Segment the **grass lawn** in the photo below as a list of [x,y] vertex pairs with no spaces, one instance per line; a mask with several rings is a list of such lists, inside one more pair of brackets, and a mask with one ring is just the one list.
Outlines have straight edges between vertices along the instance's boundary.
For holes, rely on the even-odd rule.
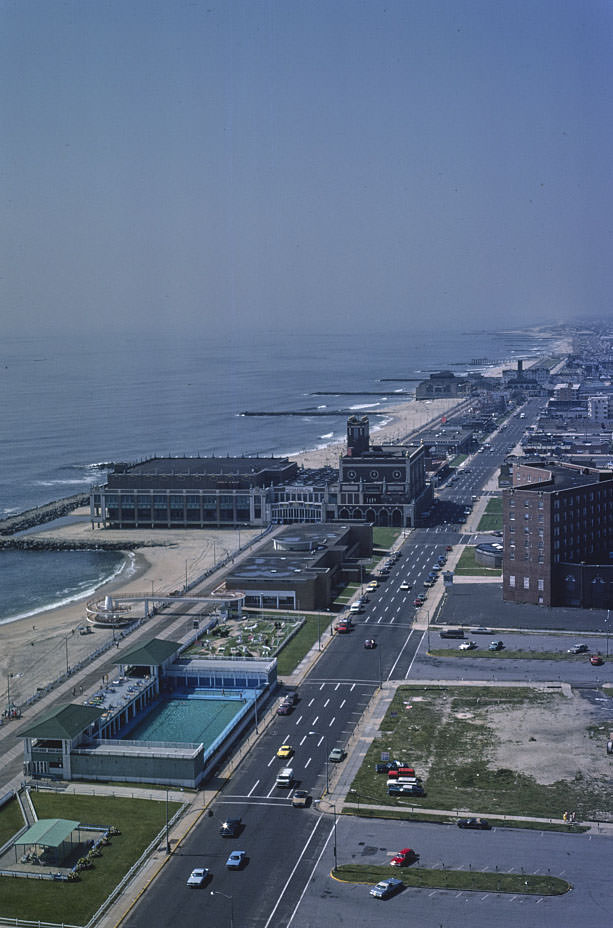
[[323,637],[325,630],[333,619],[333,614],[323,613],[318,619],[317,615],[304,616],[305,622],[297,633],[282,649],[277,656],[277,671],[279,676],[290,675],[303,658],[318,639],[318,629]]
[[503,527],[502,522],[502,497],[496,497],[489,500],[484,513],[480,520],[478,527],[478,531],[501,531]]
[[457,454],[453,459],[450,464],[450,468],[456,468],[467,459],[468,455],[466,454]]
[[0,811],[0,847],[14,835],[24,824],[23,817],[17,799],[13,797]]
[[[553,714],[562,695],[523,688],[489,687],[459,687],[429,686],[399,687],[380,727],[380,734],[370,746],[352,785],[364,801],[400,809],[416,805],[423,809],[471,810],[474,814],[515,815],[523,817],[562,818],[563,811],[569,808],[576,809],[578,819],[586,820],[608,812],[613,804],[613,788],[610,782],[584,779],[560,780],[550,784],[541,784],[528,775],[510,769],[491,767],[488,761],[497,734],[492,725],[492,713],[539,704]],[[427,770],[425,781],[426,797],[388,797],[386,775],[375,773],[375,764],[380,761],[382,752],[388,752],[390,757],[400,759],[420,770]]]
[[572,886],[560,878],[536,874],[510,873],[419,868],[421,867],[399,868],[387,866],[349,864],[339,866],[334,872],[335,878],[344,882],[375,884],[380,880],[392,877],[402,879],[404,885],[409,887],[447,889],[461,891],[499,892],[517,894],[560,895],[568,891]]
[[501,576],[502,572],[501,568],[488,568],[477,564],[475,557],[475,546],[465,546],[454,570],[455,575],[474,576]]
[[[87,922],[166,823],[166,803],[140,799],[87,796],[41,792],[31,794],[39,818],[67,818],[100,825],[116,825],[122,834],[112,837],[110,845],[104,848],[93,869],[80,872],[80,881],[74,883],[6,878],[0,878],[0,916],[84,926]],[[180,807],[178,803],[168,802],[168,812],[170,819]],[[0,821],[4,816],[4,808],[0,813]]]
[[391,548],[396,539],[398,538],[402,531],[400,528],[396,528],[380,526],[373,526],[373,547],[387,549]]

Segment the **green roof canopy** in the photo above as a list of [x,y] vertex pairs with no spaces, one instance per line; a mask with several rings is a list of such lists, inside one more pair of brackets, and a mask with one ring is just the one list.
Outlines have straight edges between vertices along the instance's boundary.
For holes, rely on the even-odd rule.
[[80,822],[76,820],[72,820],[53,818],[51,819],[40,819],[14,842],[18,845],[39,845],[45,847],[57,848],[69,837],[72,832],[80,827]]
[[159,666],[176,653],[181,646],[181,643],[157,638],[153,638],[139,647],[129,651],[125,651],[120,654],[114,662],[114,664],[148,666]]
[[75,704],[65,704],[56,707],[49,712],[38,716],[30,727],[23,729],[18,733],[20,737],[63,740],[67,739],[71,740],[79,735],[101,716],[105,710],[103,707],[87,706]]

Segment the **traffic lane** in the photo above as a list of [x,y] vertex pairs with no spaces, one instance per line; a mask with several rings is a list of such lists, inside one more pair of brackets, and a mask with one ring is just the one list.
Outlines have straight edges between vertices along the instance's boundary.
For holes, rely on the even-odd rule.
[[465,680],[502,683],[500,682],[524,681],[537,683],[558,681],[574,685],[592,685],[597,687],[607,683],[613,683],[613,671],[611,664],[593,668],[589,663],[564,662],[541,660],[506,659],[495,657],[456,657],[450,648],[450,657],[432,657],[427,654],[427,640],[423,639],[423,647],[419,650],[411,669],[411,677],[413,681],[439,679],[448,683],[459,680]]
[[[469,626],[464,628],[464,640],[442,638],[440,632],[441,626],[430,625],[430,637],[432,647],[459,650],[461,644],[470,641],[474,642],[480,650],[488,649],[490,642],[496,640],[502,641],[505,651],[518,651],[540,653],[554,652],[564,656],[563,660],[572,663],[589,663],[590,654],[600,651],[606,661],[606,641],[592,635],[570,635],[566,633],[526,633],[515,631],[504,631],[489,629],[487,634],[479,633],[475,634],[474,629]],[[570,656],[568,652],[578,644],[584,645],[587,649],[584,653]]]
[[[353,631],[349,634],[339,636],[338,646],[342,648],[343,654],[339,657],[325,654],[315,668],[318,680],[333,680],[338,678],[339,661],[342,661],[343,681],[368,681],[377,687],[382,680],[390,678],[390,673],[401,655],[407,660],[414,655],[416,646],[416,634],[412,620],[415,610],[412,606],[407,611],[407,615],[394,623],[363,622],[354,626]],[[372,638],[376,641],[376,647],[372,650],[364,648],[364,640]]]
[[469,923],[478,928],[514,928],[520,918],[523,928],[552,928],[579,923],[588,928],[601,928],[610,921],[610,890],[606,862],[609,850],[606,838],[500,828],[487,832],[466,832],[454,827],[414,823],[380,822],[342,817],[337,825],[337,853],[339,865],[346,862],[382,863],[402,847],[411,847],[421,856],[417,866],[455,868],[509,872],[549,873],[570,881],[574,890],[560,897],[521,896],[483,892],[468,892],[406,889],[390,900],[381,901],[371,898],[367,885],[338,883],[328,876],[333,864],[332,840],[328,843],[291,923],[292,928],[310,928],[325,924],[354,925],[364,923],[366,905],[369,926],[388,926],[391,920],[428,928]]
[[[296,889],[302,886],[307,873],[311,870],[327,835],[326,822],[317,814],[287,806],[282,807],[254,805],[240,807],[245,828],[237,839],[224,839],[218,833],[219,823],[227,808],[216,802],[214,818],[203,817],[172,856],[123,923],[133,927],[181,925],[190,928],[204,924],[221,925],[230,924],[230,901],[222,895],[211,895],[211,891],[232,896],[235,924],[264,927],[282,894],[288,905],[294,905],[298,894],[291,891],[292,882],[297,880]],[[207,867],[211,873],[206,886],[199,889],[187,888],[186,881],[192,869],[198,866]],[[247,862],[241,871],[229,871],[225,864],[230,852],[236,849],[246,850]],[[230,806],[233,815],[237,814],[236,807]]]

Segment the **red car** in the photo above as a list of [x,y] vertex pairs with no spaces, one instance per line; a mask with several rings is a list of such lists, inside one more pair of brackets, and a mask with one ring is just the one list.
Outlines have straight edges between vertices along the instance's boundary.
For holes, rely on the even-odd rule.
[[390,862],[390,866],[401,867],[408,866],[419,858],[415,851],[409,848],[405,848],[400,850],[396,856],[394,856]]
[[396,779],[399,777],[415,777],[415,771],[413,767],[407,766],[401,765],[403,766],[397,766],[393,768],[388,771],[388,779]]
[[419,596],[414,599],[413,605],[417,607],[421,606],[425,602],[425,598],[421,596]]
[[339,622],[335,627],[336,633],[341,634],[349,633],[351,626],[346,622]]
[[594,666],[600,666],[604,664],[604,659],[599,653],[595,653],[590,656],[590,663]]

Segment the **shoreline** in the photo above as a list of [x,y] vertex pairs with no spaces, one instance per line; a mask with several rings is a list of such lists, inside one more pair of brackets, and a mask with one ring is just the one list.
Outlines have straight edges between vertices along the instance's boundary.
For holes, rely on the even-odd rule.
[[[69,543],[71,538],[96,545],[96,536],[103,536],[106,541],[137,545],[133,550],[119,547],[124,559],[121,569],[95,589],[68,603],[50,607],[31,616],[2,620],[0,624],[0,701],[7,692],[8,673],[14,676],[30,673],[28,661],[33,655],[33,645],[45,640],[51,649],[59,643],[63,648],[67,635],[71,635],[71,646],[89,646],[90,635],[73,638],[77,625],[85,623],[85,605],[88,600],[102,598],[121,588],[122,592],[142,595],[153,590],[165,592],[183,588],[186,579],[193,581],[215,563],[237,551],[241,537],[243,543],[262,532],[260,528],[249,530],[224,529],[178,530],[124,530],[93,529],[87,520],[45,530],[44,526],[27,534],[52,542],[55,538]],[[414,398],[377,412],[372,409],[355,410],[355,415],[386,416],[385,422],[371,429],[372,444],[398,442],[411,433],[434,422],[464,401],[465,396],[441,399],[418,400]],[[346,440],[344,436],[310,449],[306,448],[284,455],[304,469],[337,466],[339,457],[345,450]],[[558,339],[551,353],[563,355],[570,350],[570,338]],[[509,360],[483,372],[488,376],[498,376],[514,362]],[[134,569],[128,577],[123,573],[131,555]],[[75,510],[75,515],[88,515],[89,509]],[[104,631],[96,629],[96,638],[98,645]],[[17,694],[14,682],[10,690]]]

